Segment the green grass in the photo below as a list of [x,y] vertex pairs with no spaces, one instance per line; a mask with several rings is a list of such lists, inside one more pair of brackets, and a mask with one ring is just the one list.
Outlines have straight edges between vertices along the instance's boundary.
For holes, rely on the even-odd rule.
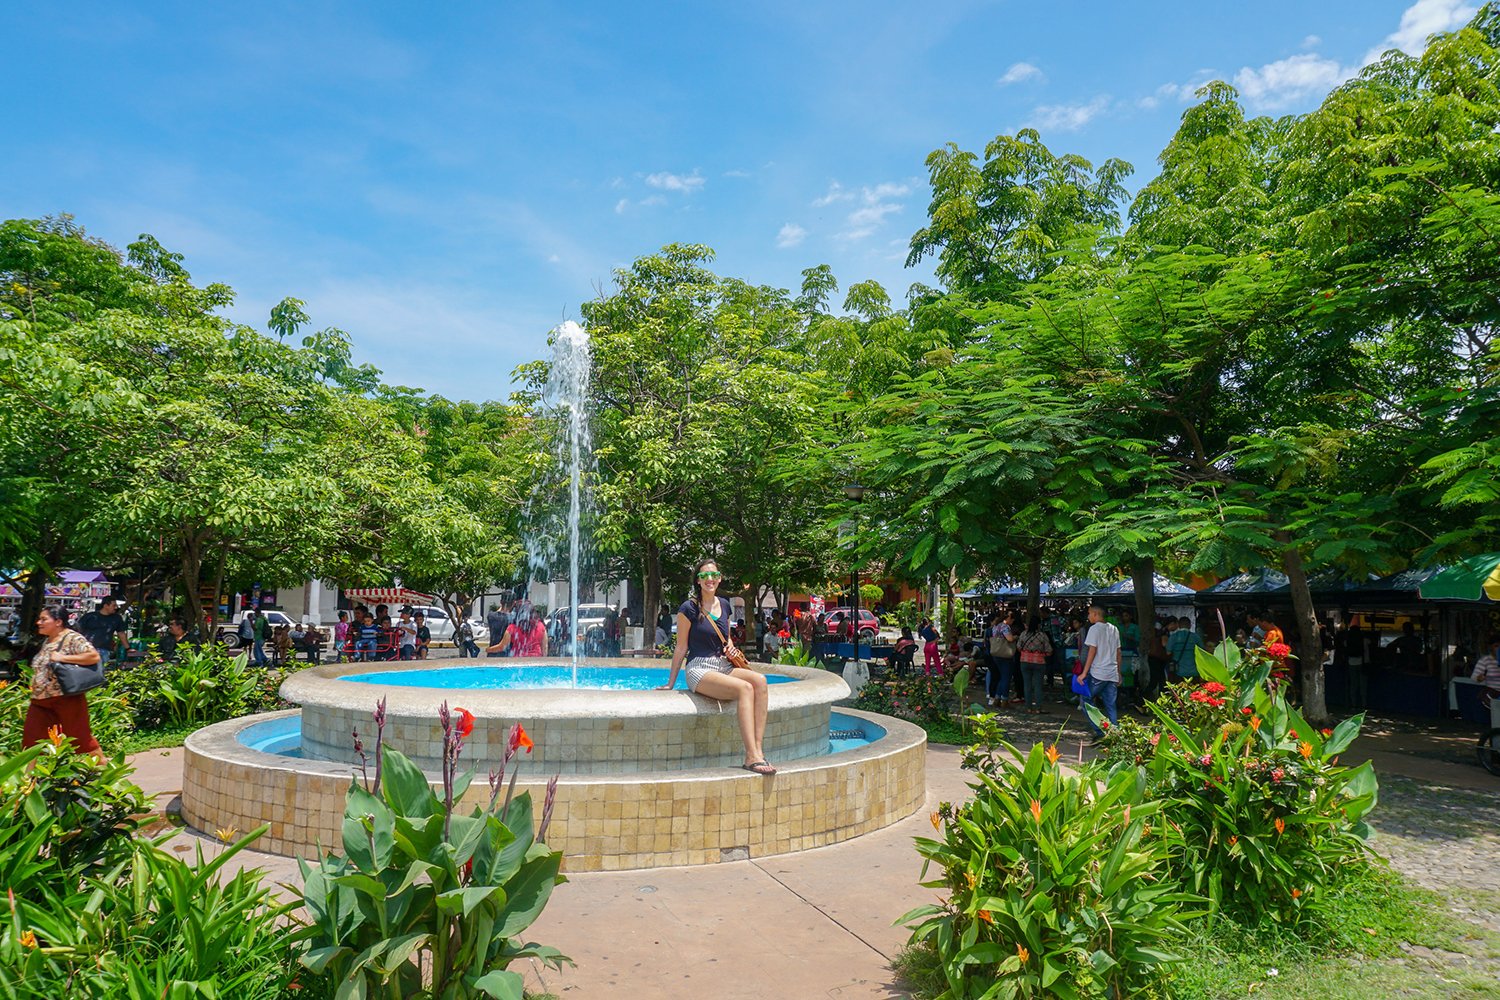
[[[1274,926],[1247,928],[1223,919],[1198,923],[1193,937],[1178,946],[1187,959],[1175,971],[1169,995],[1180,1000],[1216,1000],[1250,996],[1272,1000],[1471,1000],[1500,997],[1500,933],[1450,914],[1445,896],[1413,886],[1383,866],[1353,869],[1331,895],[1325,917],[1315,925],[1303,925],[1297,934]],[[891,966],[914,1000],[928,1000],[941,994],[945,985],[933,947],[923,945],[904,949]]]
[[929,743],[953,745],[965,745],[973,741],[972,727],[962,727],[956,722],[949,720],[934,723],[917,722],[927,732]]
[[182,746],[188,736],[202,726],[198,723],[167,726],[155,729],[132,732],[123,739],[118,747],[107,747],[107,751],[111,753],[118,749],[127,754],[131,754],[151,750],[177,747]]

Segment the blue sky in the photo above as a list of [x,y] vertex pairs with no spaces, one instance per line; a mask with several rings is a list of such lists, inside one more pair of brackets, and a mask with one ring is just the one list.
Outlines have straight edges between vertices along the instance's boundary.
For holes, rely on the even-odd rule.
[[546,332],[609,284],[611,271],[668,242],[701,242],[717,249],[719,272],[795,289],[802,268],[829,262],[843,285],[874,277],[898,300],[931,270],[903,268],[907,241],[926,216],[925,155],[948,141],[979,152],[992,136],[1032,124],[1052,149],[1135,163],[1132,190],[1148,179],[1196,84],[1217,76],[1235,82],[1253,112],[1307,111],[1334,85],[1388,46],[1418,50],[1427,34],[1461,25],[1474,10],[1460,0],[1352,0],[1101,4],[1081,2],[802,3],[135,4],[51,3],[8,13],[6,155],[0,158],[0,210],[7,218],[71,212],[93,233],[121,246],[146,231],[185,256],[197,281],[225,281],[239,293],[232,316],[263,328],[269,307],[286,294],[305,299],[316,327],[340,326],[389,381],[465,398],[505,398],[513,366],[544,354]]

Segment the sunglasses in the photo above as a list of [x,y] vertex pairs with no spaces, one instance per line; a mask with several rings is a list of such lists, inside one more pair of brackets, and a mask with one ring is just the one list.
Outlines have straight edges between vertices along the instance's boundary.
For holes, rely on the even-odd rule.
[[697,573],[697,578],[700,580],[718,580],[722,578],[722,573],[715,571],[705,571]]

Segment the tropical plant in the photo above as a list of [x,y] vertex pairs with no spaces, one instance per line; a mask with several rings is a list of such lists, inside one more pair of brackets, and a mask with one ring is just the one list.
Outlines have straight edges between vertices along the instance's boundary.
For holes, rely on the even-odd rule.
[[1122,723],[1108,730],[1105,759],[1116,769],[1142,774],[1152,797],[1161,801],[1168,824],[1162,834],[1175,843],[1172,870],[1182,884],[1242,920],[1298,923],[1318,909],[1325,893],[1349,866],[1366,861],[1369,830],[1363,819],[1376,804],[1378,787],[1370,761],[1350,769],[1337,762],[1358,735],[1364,716],[1349,718],[1333,729],[1316,729],[1286,703],[1283,686],[1268,683],[1284,657],[1222,643],[1213,655],[1199,649],[1197,662],[1202,684],[1176,684],[1150,706],[1155,725]]
[[[537,958],[556,967],[569,960],[555,949],[518,938],[542,912],[560,876],[561,852],[549,850],[543,839],[550,820],[557,779],[552,780],[535,833],[530,793],[514,796],[515,771],[507,789],[504,772],[519,749],[531,749],[522,727],[514,725],[499,772],[491,772],[489,804],[464,815],[453,810],[475,773],[457,774],[458,757],[474,723],[472,713],[443,704],[439,713],[443,744],[442,796],[435,795],[424,773],[403,754],[384,745],[384,700],[375,711],[374,779],[350,784],[342,832],[343,856],[329,855],[316,864],[300,862],[304,880],[303,901],[311,921],[302,941],[301,964],[337,987],[337,997],[438,998],[458,1000],[482,996],[522,1000],[522,977],[506,967],[517,958]],[[364,753],[356,733],[356,753]]]
[[1001,742],[986,759],[988,768],[977,772],[973,799],[958,807],[945,803],[931,818],[943,839],[916,838],[924,873],[936,863],[942,876],[923,885],[947,892],[946,900],[914,909],[898,921],[912,927],[911,943],[933,942],[948,986],[938,999],[1051,997],[1069,999],[1151,996],[1178,957],[1169,950],[1201,899],[1181,891],[1168,877],[1170,844],[1161,834],[1160,803],[1147,801],[1145,782],[1133,772],[1071,774],[1058,767],[1058,750],[1036,744],[1027,755]]
[[216,646],[205,646],[198,649],[184,648],[175,663],[163,664],[156,672],[159,680],[157,692],[166,705],[164,723],[204,724],[235,717],[246,713],[258,704],[262,672],[249,666],[247,652],[230,657]]

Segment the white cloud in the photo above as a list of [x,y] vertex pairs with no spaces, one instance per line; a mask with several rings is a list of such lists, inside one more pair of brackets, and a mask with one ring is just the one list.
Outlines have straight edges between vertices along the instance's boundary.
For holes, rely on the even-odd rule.
[[856,196],[855,192],[844,189],[838,181],[832,181],[826,194],[816,199],[811,203],[813,207],[825,207],[836,202],[853,200]]
[[[846,217],[846,227],[839,235],[840,240],[855,241],[864,239],[875,233],[884,223],[887,216],[903,210],[902,202],[891,200],[903,197],[910,192],[910,186],[903,183],[885,182],[872,186],[862,187],[858,197],[860,204]],[[845,192],[847,196],[844,201],[854,198],[853,192]]]
[[621,198],[615,205],[614,210],[616,214],[622,214],[626,211],[630,204],[629,199]]
[[1235,74],[1232,82],[1249,105],[1256,108],[1273,109],[1283,107],[1308,97],[1325,93],[1347,79],[1353,72],[1337,61],[1314,53],[1304,53],[1273,62],[1257,68],[1244,67]]
[[744,179],[751,177],[752,175],[749,171],[741,169],[732,169],[724,172],[723,176],[727,178]]
[[562,260],[558,254],[552,254],[547,257],[548,263],[558,263]]
[[645,179],[649,186],[663,190],[691,194],[701,189],[707,181],[695,171],[690,175],[683,175],[666,172],[659,172],[648,175]]
[[782,226],[777,235],[776,246],[781,249],[792,248],[802,243],[806,237],[807,231],[802,227],[793,223],[787,223]]
[[1075,131],[1083,127],[1106,110],[1112,101],[1108,95],[1099,95],[1086,103],[1079,104],[1046,105],[1035,108],[1033,112],[1033,123],[1040,128],[1058,131]]
[[1043,72],[1035,65],[1025,62],[1017,62],[1009,67],[1003,75],[997,80],[997,85],[1004,86],[1012,85],[1034,79],[1040,81],[1045,79]]
[[1382,44],[1370,50],[1363,59],[1365,66],[1377,60],[1385,51],[1395,48],[1414,56],[1420,55],[1426,47],[1428,37],[1433,34],[1453,31],[1467,23],[1476,14],[1476,9],[1460,0],[1418,0],[1403,12],[1398,29],[1386,37]]
[[1304,49],[1312,49],[1316,48],[1321,44],[1322,40],[1317,34],[1309,34],[1303,40],[1300,46]]

